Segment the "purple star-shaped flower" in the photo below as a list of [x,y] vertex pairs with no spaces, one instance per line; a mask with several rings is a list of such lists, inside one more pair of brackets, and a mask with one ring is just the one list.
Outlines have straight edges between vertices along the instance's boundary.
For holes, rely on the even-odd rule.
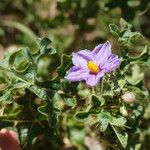
[[104,74],[113,70],[120,66],[120,62],[119,57],[111,53],[111,45],[108,41],[103,44],[100,44],[94,48],[95,49],[91,51],[86,49],[72,54],[73,55],[72,59],[73,63],[74,66],[68,70],[67,75],[65,78],[73,82],[80,81],[86,81],[86,85],[87,84],[91,86],[94,86],[99,82],[101,77],[105,75]]

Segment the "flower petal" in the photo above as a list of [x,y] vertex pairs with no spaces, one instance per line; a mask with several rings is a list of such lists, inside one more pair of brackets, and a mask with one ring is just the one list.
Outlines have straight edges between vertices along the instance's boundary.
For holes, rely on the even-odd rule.
[[72,59],[73,63],[76,67],[83,68],[87,68],[87,61],[91,60],[92,59],[91,55],[91,51],[87,50],[83,50],[77,53],[73,53],[72,55],[73,55]]
[[98,45],[94,48],[92,52],[94,53],[92,54],[96,54],[95,55],[99,52],[103,45],[104,44],[100,44]]
[[97,74],[90,74],[89,78],[86,80],[86,84],[88,84],[90,86],[97,86],[95,85],[99,83],[97,82],[99,82],[101,77],[104,76],[104,72],[101,72]]
[[78,54],[82,57],[89,61],[93,60],[93,55],[92,51],[85,49],[86,50],[82,50],[77,53]]
[[102,67],[104,63],[105,65],[105,61],[106,63],[108,58],[111,54],[111,45],[109,41],[108,41],[103,44],[101,44],[95,47],[93,51],[95,62],[96,63],[98,63],[96,64],[100,66],[101,69],[101,65]]
[[119,66],[121,62],[119,58],[117,58],[119,57],[113,54],[111,54],[109,58],[108,59],[108,60],[104,65],[102,68],[102,70],[106,71],[104,72],[109,72],[119,67]]
[[71,81],[79,81],[86,80],[89,76],[89,71],[86,69],[75,69],[77,70],[74,70],[70,71],[72,70],[69,71],[67,76],[65,78]]
[[71,67],[67,72],[69,74],[71,72],[73,72],[76,71],[81,69],[75,66]]

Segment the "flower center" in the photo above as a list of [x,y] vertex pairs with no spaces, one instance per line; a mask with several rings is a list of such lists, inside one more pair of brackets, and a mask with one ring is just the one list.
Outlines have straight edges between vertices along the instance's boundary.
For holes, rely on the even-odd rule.
[[91,73],[97,74],[100,70],[99,69],[98,65],[95,63],[91,61],[88,61],[87,66]]

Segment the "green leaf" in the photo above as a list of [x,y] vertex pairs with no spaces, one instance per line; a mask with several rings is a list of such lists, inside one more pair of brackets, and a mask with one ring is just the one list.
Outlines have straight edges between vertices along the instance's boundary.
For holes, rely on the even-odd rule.
[[42,82],[49,79],[49,75],[50,77],[49,72],[50,72],[49,69],[50,64],[51,60],[49,56],[47,55],[43,55],[38,59],[36,73],[36,78],[38,82]]
[[74,98],[65,98],[65,104],[71,107],[75,107],[77,104],[77,100]]
[[41,87],[35,85],[31,85],[28,89],[36,95],[43,100],[47,100],[48,99],[47,94],[47,92],[45,88],[41,88]]
[[28,138],[28,132],[29,132],[28,128],[18,128],[18,129],[20,136],[20,140],[19,138],[20,142],[19,140],[20,144],[22,144],[22,145],[26,143]]
[[3,101],[5,101],[7,103],[11,103],[13,99],[12,94],[11,96],[11,91],[9,90],[4,93],[3,94],[0,98],[0,102]]
[[[61,84],[62,82],[62,89],[64,92],[65,93],[73,93],[71,94],[77,93],[78,89],[77,91],[78,83],[77,82],[75,83],[69,81],[65,79],[63,80],[62,80]],[[68,87],[69,87],[69,88],[68,89]]]
[[108,126],[110,121],[111,121],[111,117],[110,113],[106,112],[102,112],[97,115],[99,116],[97,116],[100,123],[100,129],[102,132],[106,131],[106,130]]
[[143,80],[144,74],[145,73],[141,72],[141,68],[136,64],[132,66],[130,66],[130,65],[125,68],[127,71],[126,75],[125,76],[126,80],[131,84],[133,85],[137,85],[139,82]]
[[124,149],[126,148],[128,140],[128,135],[124,129],[120,127],[114,126],[112,124],[112,127],[119,141]]
[[127,31],[124,31],[123,35],[119,38],[119,42],[120,41],[127,45],[130,44],[131,41],[136,39],[142,36],[139,32],[133,32],[129,30],[125,30]]
[[14,103],[10,105],[9,103],[4,110],[3,114],[0,115],[0,119],[6,120],[4,119],[10,119],[10,120],[14,118],[19,117],[19,116],[22,112],[23,108],[23,106],[19,105],[18,104],[14,102]]
[[78,150],[86,150],[85,145],[84,147],[84,143],[85,135],[86,133],[84,128],[71,128],[70,131],[70,139],[72,144],[77,147]]
[[51,55],[56,53],[56,50],[51,47],[49,47],[49,46],[51,42],[51,40],[45,37],[44,38],[38,39],[40,54],[40,55],[43,54],[51,54]]
[[61,64],[61,65],[62,66],[58,67],[57,71],[59,76],[63,78],[66,74],[66,70],[67,72],[70,68],[72,64],[72,62],[70,56],[64,55],[63,54],[61,61],[62,59]]
[[118,36],[119,31],[119,27],[118,26],[114,24],[110,24],[109,26],[110,30],[111,33]]
[[[149,46],[145,46],[142,52],[140,53],[141,54],[135,57],[132,56],[132,57],[130,56],[130,57],[128,56],[130,60],[133,61],[132,63],[139,63],[139,61],[148,61],[150,57],[150,47]],[[134,61],[136,61],[134,62]]]
[[55,127],[58,121],[58,117],[60,113],[60,110],[56,108],[55,107],[52,101],[47,101],[47,104],[42,106],[38,107],[38,112],[40,113],[45,117],[46,117],[48,121],[50,126],[53,128]]
[[28,49],[22,49],[20,50],[15,52],[10,56],[9,63],[12,68],[13,69],[17,72],[19,73],[23,73],[24,72],[28,69],[31,64],[30,58],[28,54]]
[[108,112],[101,111],[97,116],[99,121],[100,121],[100,130],[103,132],[106,130],[109,124],[121,127],[125,127],[124,126],[126,122],[126,119],[123,117],[121,116],[117,117],[119,116],[116,117],[112,115]]
[[43,105],[39,107],[37,108],[39,109],[37,109],[39,113],[40,113],[44,116],[47,117],[47,104],[46,104],[44,105]]
[[121,116],[119,116],[113,117],[115,116],[111,117],[110,124],[113,125],[121,127],[125,127],[124,126],[126,122],[126,118],[125,118]]
[[119,41],[121,46],[126,47],[128,47],[131,42],[140,37],[144,37],[138,32],[133,32],[131,28],[132,26],[125,21],[124,19],[120,19],[120,28],[116,25],[115,24],[111,24],[109,25],[110,29],[111,32],[115,35],[117,35],[118,41]]
[[99,99],[96,95],[92,95],[91,99],[92,103],[92,107],[95,108],[99,107],[101,104],[100,100]]
[[55,108],[54,109],[54,105],[53,108],[51,105],[51,108],[49,104],[48,107],[48,120],[51,127],[54,128],[56,127],[58,121],[58,117],[59,117],[61,111],[59,109]]
[[53,103],[55,108],[62,110],[63,109],[65,105],[64,98],[66,98],[65,95],[63,99],[63,97],[60,93],[59,95],[58,92],[56,92],[53,98],[54,103],[53,101]]
[[131,25],[128,23],[122,18],[121,17],[120,22],[121,29],[123,29],[128,28],[126,29],[131,29],[132,25]]
[[78,119],[83,120],[88,118],[89,114],[89,112],[80,112],[76,113],[75,117]]
[[19,81],[21,82],[14,83],[11,89],[14,90],[15,89],[28,88],[30,85],[31,84],[27,82],[23,82]]
[[3,91],[7,89],[7,87],[8,89],[11,83],[11,80],[10,79],[5,73],[0,71],[0,91]]

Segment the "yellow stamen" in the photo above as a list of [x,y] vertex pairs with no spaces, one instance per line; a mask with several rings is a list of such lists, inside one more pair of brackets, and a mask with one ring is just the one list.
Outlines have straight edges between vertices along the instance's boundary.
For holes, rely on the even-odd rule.
[[97,74],[100,70],[99,69],[98,65],[95,63],[91,61],[90,60],[87,64],[87,66],[91,73]]

